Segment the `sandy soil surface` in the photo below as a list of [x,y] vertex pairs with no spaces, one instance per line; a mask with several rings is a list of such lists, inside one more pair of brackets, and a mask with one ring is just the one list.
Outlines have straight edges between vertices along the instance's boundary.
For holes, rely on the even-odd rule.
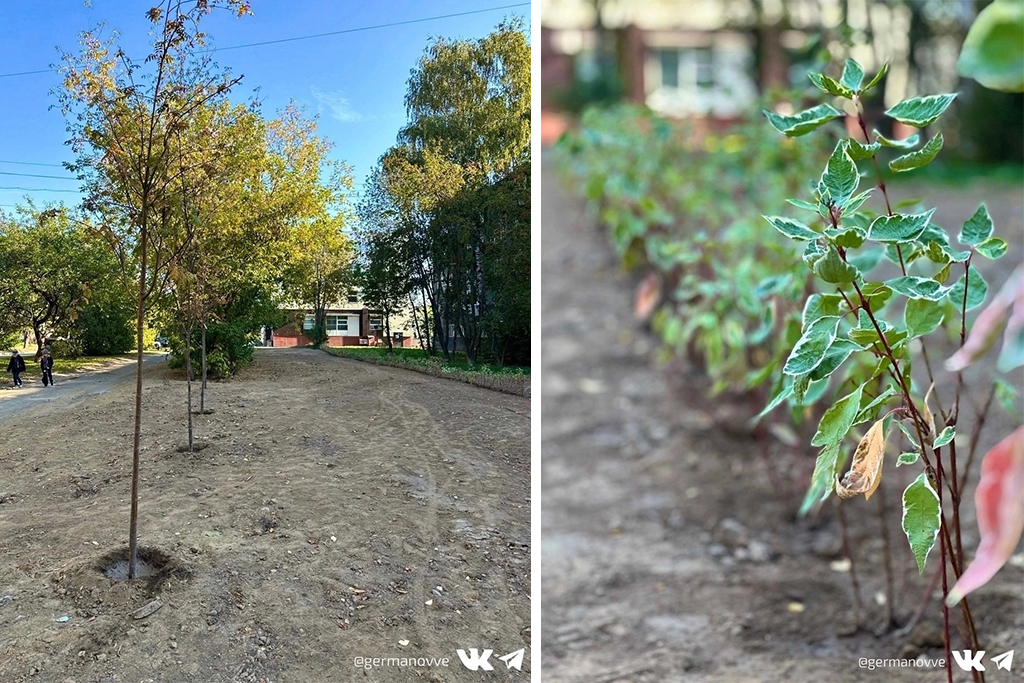
[[[543,670],[545,683],[726,683],[945,682],[941,669],[860,668],[859,658],[942,657],[941,611],[934,597],[919,625],[908,635],[879,633],[884,611],[875,600],[884,593],[881,532],[876,510],[881,497],[852,501],[848,509],[856,565],[865,601],[865,629],[855,626],[849,572],[842,569],[841,535],[832,504],[810,519],[797,521],[794,514],[812,468],[814,454],[773,443],[768,455],[777,466],[774,480],[792,491],[774,491],[756,440],[744,425],[756,407],[707,399],[699,367],[660,368],[655,361],[657,341],[632,317],[630,306],[635,279],[623,274],[604,234],[560,189],[551,166],[546,164],[543,192],[542,516]],[[1006,567],[994,581],[971,598],[982,644],[993,654],[1024,646],[1024,572],[1019,565]],[[896,621],[905,624],[919,602],[936,559],[920,579],[893,509],[913,474],[889,469],[881,485],[889,504],[888,527],[898,571]],[[1021,235],[1021,193],[1004,189],[989,204],[1002,236]],[[948,188],[938,192],[943,225],[955,225],[975,211],[977,193]],[[1014,420],[995,411],[983,448],[1008,431]],[[965,504],[965,548],[976,548],[977,533],[971,504]],[[988,682],[1021,681],[1021,665],[1011,672],[988,670]],[[955,681],[970,681],[970,675],[956,670]],[[1006,274],[993,273],[989,280],[996,286]]]
[[[528,680],[530,667],[530,501],[529,400],[459,383],[300,349],[260,349],[255,364],[230,381],[210,385],[208,405],[216,412],[196,417],[196,435],[205,448],[192,455],[176,450],[186,439],[185,384],[160,363],[146,368],[139,543],[167,566],[149,579],[115,583],[98,569],[127,544],[133,382],[127,380],[86,400],[47,403],[0,422],[0,676],[3,681],[262,681],[266,682]],[[360,670],[355,657],[449,658],[449,665]],[[493,648],[492,672],[471,672],[460,663],[456,649]],[[527,647],[523,671],[508,671],[497,656]],[[141,620],[132,615],[155,599],[163,606]]]

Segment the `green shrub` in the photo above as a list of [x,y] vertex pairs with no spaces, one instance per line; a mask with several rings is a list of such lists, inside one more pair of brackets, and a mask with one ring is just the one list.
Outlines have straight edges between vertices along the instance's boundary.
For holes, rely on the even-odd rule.
[[713,391],[753,389],[779,373],[777,367],[799,335],[799,310],[789,302],[801,295],[810,278],[793,267],[800,253],[786,238],[763,226],[762,212],[790,216],[797,210],[783,199],[803,188],[802,174],[811,175],[827,157],[827,140],[800,147],[790,140],[779,145],[754,115],[726,133],[702,135],[632,104],[612,108],[587,110],[578,133],[569,134],[559,143],[562,166],[576,181],[596,217],[609,229],[611,239],[627,268],[643,267],[653,273],[658,303],[651,319],[654,330],[661,335],[669,352],[698,355],[714,382]]
[[107,302],[100,304],[90,304],[83,309],[75,323],[75,329],[85,355],[112,355],[130,352],[135,348],[134,308],[130,302]]
[[71,359],[76,359],[80,357],[83,351],[81,342],[73,339],[61,339],[50,343],[49,348],[52,356],[56,358]]
[[[234,375],[243,367],[251,363],[253,359],[253,337],[245,323],[238,322],[230,323],[212,323],[207,326],[206,344],[207,348],[207,376],[214,379],[222,379]],[[182,335],[178,333],[169,336],[169,345],[170,351],[169,366],[173,369],[180,369],[184,367],[184,343]],[[191,355],[194,377],[201,377],[201,329],[193,332]]]

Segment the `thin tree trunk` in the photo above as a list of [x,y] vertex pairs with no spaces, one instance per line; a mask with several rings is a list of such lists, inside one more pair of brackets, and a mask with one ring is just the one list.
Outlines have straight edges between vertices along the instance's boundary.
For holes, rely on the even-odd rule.
[[202,342],[201,355],[202,377],[200,395],[200,412],[205,414],[205,394],[207,382],[207,365],[206,342],[206,324],[204,323],[202,327]]
[[421,348],[426,352],[426,347],[419,323],[418,311],[411,291],[409,293],[409,301],[413,319],[414,326],[414,330]]
[[145,226],[148,215],[148,207],[144,205],[142,214],[140,271],[136,327],[137,351],[136,366],[136,383],[134,413],[133,456],[129,541],[130,550],[128,578],[135,578],[137,573],[138,549],[137,525],[138,519],[138,505],[139,461],[140,452],[143,375],[144,314],[147,266],[148,231]]
[[383,314],[384,318],[384,330],[386,335],[387,341],[387,345],[389,354],[393,354],[393,343],[391,334],[390,321],[390,315],[386,312]]
[[190,350],[192,338],[192,329],[190,325],[186,330],[185,351],[187,394],[188,453],[194,453],[194,434],[192,404],[192,386],[193,370],[191,364],[191,357]]

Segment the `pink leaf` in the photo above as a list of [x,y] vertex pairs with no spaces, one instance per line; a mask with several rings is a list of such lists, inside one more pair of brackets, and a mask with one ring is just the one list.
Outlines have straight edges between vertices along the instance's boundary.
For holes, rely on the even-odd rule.
[[1012,324],[1019,327],[1024,317],[1024,266],[1018,266],[996,297],[978,316],[972,326],[964,344],[944,365],[949,372],[960,372],[983,356],[990,349],[997,339],[1013,308]]
[[947,605],[955,605],[967,594],[987,583],[1012,555],[1024,531],[1024,425],[1012,433],[988,452],[982,461],[981,476],[975,495],[978,523],[981,536],[979,547],[974,560],[960,578],[947,597]]

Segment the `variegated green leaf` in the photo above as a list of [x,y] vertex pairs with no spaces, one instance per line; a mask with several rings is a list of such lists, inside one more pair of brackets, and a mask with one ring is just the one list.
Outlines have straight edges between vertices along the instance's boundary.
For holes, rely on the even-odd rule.
[[992,235],[993,229],[993,223],[986,206],[983,202],[973,215],[967,220],[958,236],[958,240],[963,244],[975,246],[985,241]]
[[790,238],[801,241],[817,239],[820,235],[807,226],[800,222],[789,218],[778,216],[763,216],[768,222],[780,232]]
[[900,140],[889,139],[882,135],[875,129],[874,134],[878,143],[883,146],[889,148],[909,150],[917,146],[920,140],[920,134],[916,133],[904,139]]
[[851,91],[858,92],[860,89],[864,74],[863,68],[855,61],[848,58],[845,62],[843,71],[840,79],[840,83]]
[[956,93],[912,98],[899,103],[885,112],[889,116],[903,123],[919,128],[924,128],[936,120],[952,102],[956,97]]
[[919,572],[923,573],[928,555],[934,544],[940,528],[940,509],[938,496],[928,481],[925,473],[921,473],[903,492],[903,514],[902,525],[919,568]]
[[773,127],[790,137],[802,136],[826,124],[832,120],[845,115],[828,104],[821,104],[811,109],[800,112],[791,116],[781,115],[766,110],[762,111]]
[[835,338],[840,318],[836,316],[826,316],[816,320],[807,327],[791,352],[783,369],[784,374],[797,376],[808,373],[821,363],[827,350]]
[[932,209],[924,213],[907,215],[897,214],[890,216],[880,216],[873,221],[868,231],[867,238],[873,241],[891,243],[901,243],[916,240],[925,230],[935,209]]
[[855,93],[852,90],[824,74],[811,72],[807,75],[814,85],[824,92],[840,97],[852,99]]
[[889,162],[890,169],[895,172],[903,172],[922,167],[933,161],[943,146],[943,137],[940,132],[930,140],[921,149],[896,158]]
[[862,93],[871,90],[887,73],[889,69],[889,63],[885,62],[876,74],[861,90]]

